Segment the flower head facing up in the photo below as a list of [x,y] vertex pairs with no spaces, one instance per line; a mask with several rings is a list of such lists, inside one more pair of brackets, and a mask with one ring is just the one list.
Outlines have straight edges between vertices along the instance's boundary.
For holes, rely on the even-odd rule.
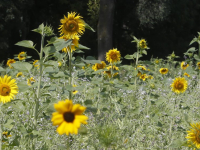
[[26,55],[27,57],[26,52],[20,52],[18,55],[18,59],[21,60],[22,60],[26,59]]
[[190,124],[192,128],[188,131],[186,132],[188,133],[186,137],[184,137],[188,139],[188,143],[192,144],[198,148],[199,150],[200,146],[200,123],[192,123],[194,124]]
[[[114,77],[118,75],[118,72],[115,72],[115,71],[118,71],[119,69],[118,67],[114,65],[114,66],[109,66],[107,68],[108,71],[104,71],[104,74],[108,75],[111,78],[111,67],[115,73],[113,75],[113,77]],[[113,67],[113,68],[112,67]]]
[[158,71],[162,74],[167,74],[168,72],[168,68],[162,68]]
[[109,50],[106,54],[106,59],[109,63],[113,63],[119,61],[120,61],[120,57],[121,57],[120,51],[119,51],[116,49],[113,49]]
[[[61,51],[67,53],[71,48],[71,52],[76,50],[76,46],[77,48],[79,44],[79,37],[78,36],[74,36],[74,38],[72,38],[72,42],[71,45],[62,49],[63,50]],[[63,36],[58,39],[65,39],[65,41],[69,40],[70,39],[66,36]]]
[[175,79],[171,85],[172,91],[178,94],[183,93],[186,91],[188,85],[187,82],[183,76],[183,78],[179,77],[175,78]]
[[200,62],[197,62],[197,66],[199,70],[200,68]]
[[147,49],[147,41],[146,43],[145,39],[143,39],[139,41],[139,48],[143,49]]
[[76,12],[71,12],[73,13],[68,13],[68,17],[64,16],[64,19],[61,19],[60,21],[62,25],[59,27],[60,31],[58,32],[62,32],[59,34],[62,35],[66,36],[71,39],[71,38],[74,39],[74,37],[78,35],[82,35],[85,30],[85,24],[84,20],[81,19],[82,17],[78,15],[76,17]]
[[0,102],[4,103],[12,101],[10,100],[13,99],[18,92],[18,87],[16,83],[16,80],[15,79],[11,79],[11,76],[9,76],[5,75],[4,77],[0,77]]
[[10,66],[8,67],[13,68],[12,65],[12,64],[16,62],[14,59],[9,59],[7,62],[7,66]]
[[83,114],[83,113],[86,109],[86,107],[82,106],[79,104],[73,104],[72,100],[69,100],[67,99],[63,101],[59,101],[58,103],[54,104],[54,108],[55,108],[57,112],[55,112],[52,114],[52,118],[51,120],[54,126],[58,126],[57,131],[60,135],[65,134],[67,135],[72,134],[78,134],[78,130],[80,127],[81,123],[86,124],[87,124],[86,119],[87,121],[88,117],[84,115]]
[[100,69],[104,69],[106,67],[106,63],[103,61],[100,62],[102,63],[97,63],[92,66],[92,68],[95,72],[96,71]]
[[181,65],[181,69],[184,70],[190,65],[185,62],[182,62]]

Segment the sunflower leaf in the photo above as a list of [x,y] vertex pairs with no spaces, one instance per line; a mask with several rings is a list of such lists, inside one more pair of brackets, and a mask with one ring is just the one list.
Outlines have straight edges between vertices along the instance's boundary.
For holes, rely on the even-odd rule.
[[56,39],[55,43],[53,43],[57,51],[59,51],[66,47],[68,47],[72,42],[72,40],[67,40],[67,41],[64,39]]
[[21,41],[15,44],[16,45],[28,48],[34,49],[33,42],[29,40],[25,40]]
[[96,31],[85,22],[85,28],[86,28],[94,32]]
[[29,71],[31,70],[33,65],[27,62],[15,62],[17,63],[13,63],[12,66],[13,67],[18,70],[27,71],[31,72]]

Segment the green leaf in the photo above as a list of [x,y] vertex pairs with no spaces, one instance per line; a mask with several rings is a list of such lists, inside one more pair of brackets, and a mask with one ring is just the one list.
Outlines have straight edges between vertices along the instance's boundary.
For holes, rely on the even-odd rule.
[[200,59],[198,55],[196,54],[194,54],[194,59],[198,61],[200,61]]
[[83,49],[88,50],[91,49],[87,47],[80,44],[79,44],[77,49]]
[[39,27],[35,29],[31,30],[38,33],[42,35],[42,33],[44,30],[44,26],[43,22],[40,26],[39,24]]
[[56,52],[56,50],[54,46],[48,46],[44,48],[43,51],[45,54],[46,56],[47,54],[47,56],[52,54]]
[[83,104],[88,105],[92,105],[93,104],[92,100],[87,100],[83,102],[85,103]]
[[85,22],[85,28],[90,30],[94,32],[96,31]]
[[33,65],[27,62],[15,62],[17,63],[13,63],[12,66],[16,69],[20,71],[29,71],[30,73],[30,69],[31,70]]
[[5,69],[1,67],[0,68],[1,73],[3,71],[5,71]]
[[13,126],[12,122],[13,124],[14,120],[8,119],[9,120],[5,123],[7,124],[4,124],[4,127],[10,130],[11,130]]
[[189,45],[194,44],[192,43],[197,42],[197,38],[194,38],[190,43]]
[[81,60],[87,63],[87,64],[92,63],[90,64],[101,63],[101,61],[100,60],[96,60],[95,58],[91,56],[87,56],[86,59],[87,60],[85,60],[81,58]]
[[147,55],[147,51],[145,50],[143,50],[142,53],[143,54]]
[[15,44],[16,45],[28,48],[34,49],[33,42],[29,40],[25,40],[21,41]]
[[52,44],[55,46],[56,50],[60,51],[61,50],[64,48],[69,46],[72,42],[72,40],[71,39],[66,41],[65,39],[56,39],[56,41]]
[[128,55],[130,54],[127,55],[123,58],[128,59],[133,59],[133,55]]
[[195,52],[196,51],[195,47],[192,47],[188,49],[187,52]]
[[26,82],[21,82],[17,83],[17,85],[19,89],[20,92],[23,92],[28,90],[29,88],[29,87]]

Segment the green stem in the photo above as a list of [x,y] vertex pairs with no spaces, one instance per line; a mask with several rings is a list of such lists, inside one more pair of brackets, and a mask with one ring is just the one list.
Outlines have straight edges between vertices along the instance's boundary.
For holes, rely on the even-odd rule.
[[[72,57],[71,48],[68,53],[69,53],[69,76],[70,74],[69,80],[69,84],[71,88],[72,85],[72,67],[71,60],[72,62]],[[72,97],[72,90],[70,90],[69,93],[69,98],[71,101]]]
[[[139,55],[138,57],[139,52],[139,48],[137,48],[136,63],[135,66],[137,70],[138,61],[139,57],[138,59]],[[137,77],[135,77],[135,91],[137,87]]]
[[2,115],[3,117],[1,109],[2,103],[0,105],[0,113],[1,117],[0,126],[0,150],[2,150],[2,118],[3,120]]
[[200,57],[200,43],[199,46],[199,54],[198,52],[199,55],[199,59]]

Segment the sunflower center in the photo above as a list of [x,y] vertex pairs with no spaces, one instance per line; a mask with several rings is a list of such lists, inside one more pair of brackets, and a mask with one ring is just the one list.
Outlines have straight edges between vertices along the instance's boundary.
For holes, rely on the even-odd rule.
[[3,84],[1,85],[0,86],[0,95],[4,96],[8,96],[9,95],[11,90],[9,86],[4,84]]
[[200,142],[200,131],[197,131],[196,136],[196,140],[199,144]]
[[113,60],[117,58],[117,55],[116,54],[112,54],[111,56],[111,60],[112,58]]
[[62,115],[64,116],[64,120],[67,122],[73,122],[75,118],[75,115],[73,113],[69,112],[66,112]]
[[182,89],[183,88],[183,84],[182,83],[178,83],[176,86],[177,89]]
[[78,23],[77,22],[73,20],[70,20],[67,22],[66,23],[64,26],[64,28],[68,31],[72,31],[70,32],[77,31],[78,27]]

